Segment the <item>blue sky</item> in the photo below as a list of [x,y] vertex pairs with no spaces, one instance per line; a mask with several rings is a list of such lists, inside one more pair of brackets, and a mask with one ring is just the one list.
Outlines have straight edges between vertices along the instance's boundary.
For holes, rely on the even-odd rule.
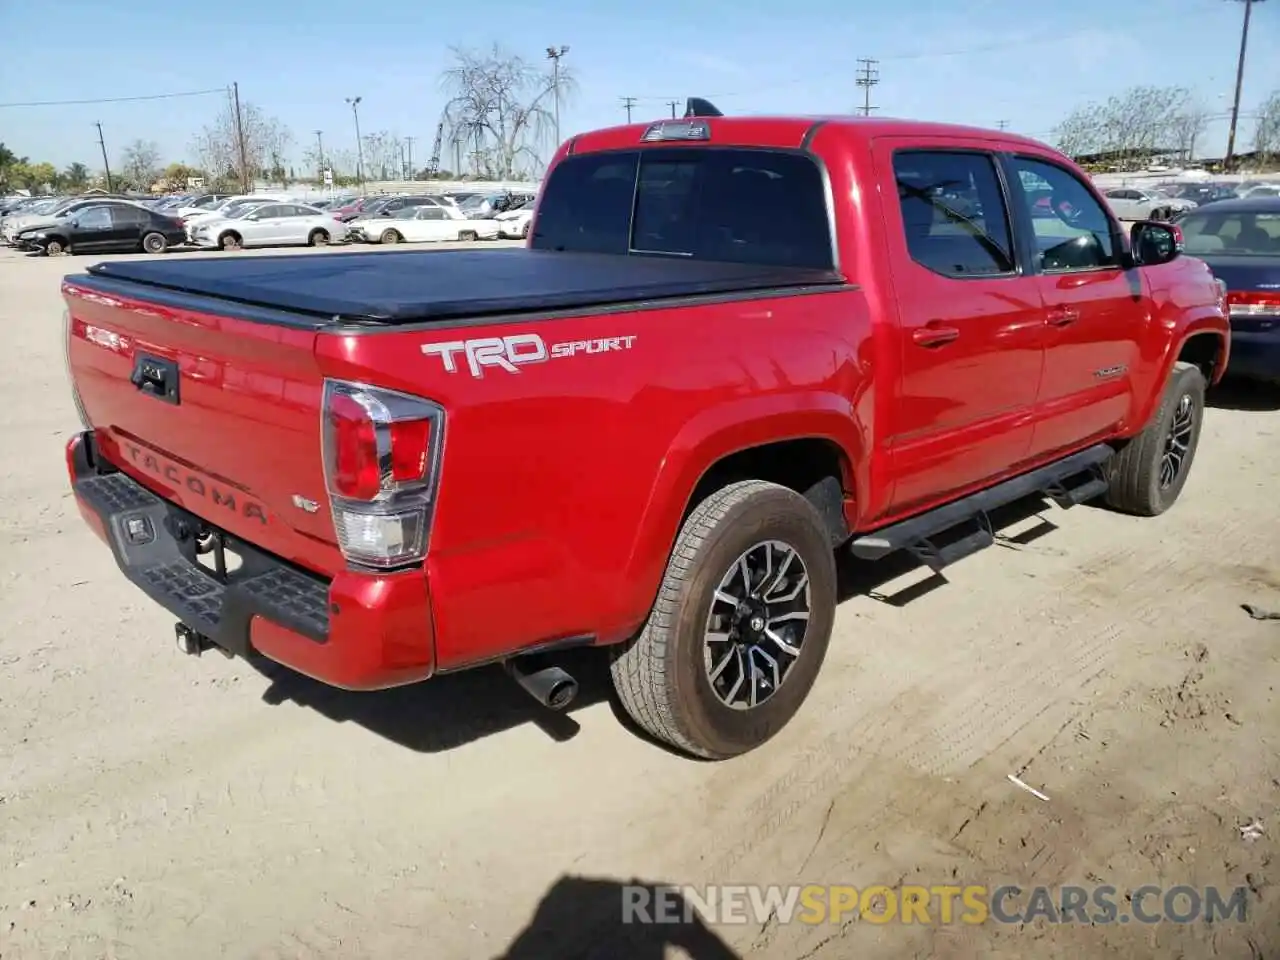
[[[438,81],[452,46],[486,47],[495,42],[537,60],[551,43],[571,47],[564,61],[577,75],[578,91],[562,108],[562,134],[623,122],[622,96],[637,97],[636,120],[669,114],[666,100],[707,95],[727,113],[844,113],[862,101],[854,82],[858,57],[878,57],[881,82],[872,92],[880,115],[997,125],[1047,139],[1058,120],[1074,106],[1139,84],[1186,85],[1219,114],[1229,110],[1243,6],[1223,0],[1151,0],[1130,4],[1093,0],[1041,4],[1020,0],[900,0],[694,0],[651,0],[634,6],[569,0],[490,0],[486,3],[379,0],[369,4],[316,0],[223,6],[137,0],[63,0],[54,4],[0,3],[0,103],[142,96],[223,87],[237,80],[242,97],[285,122],[294,134],[294,163],[321,128],[327,148],[354,148],[354,129],[345,97],[361,95],[361,129],[415,137],[414,160],[425,159],[445,97]],[[189,140],[223,103],[217,95],[141,102],[0,108],[0,141],[30,158],[100,167],[94,122],[101,120],[113,164],[128,141],[155,140],[166,159],[190,159]],[[1247,113],[1280,84],[1280,0],[1255,4],[1242,110]],[[1212,125],[1204,147],[1222,155],[1226,121]],[[1246,147],[1252,126],[1242,122]]]

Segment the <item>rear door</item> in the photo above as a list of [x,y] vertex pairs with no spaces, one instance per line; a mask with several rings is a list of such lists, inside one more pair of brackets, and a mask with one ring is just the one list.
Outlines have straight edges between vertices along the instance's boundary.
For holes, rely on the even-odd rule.
[[[1151,316],[1148,289],[1141,270],[1123,268],[1123,232],[1102,201],[1076,173],[1050,159],[1036,156],[1010,155],[1005,160],[1016,215],[1029,242],[1030,270],[1035,274],[1046,310],[1045,366],[1038,397],[1032,453],[1036,458],[1085,443],[1110,431],[1129,411],[1139,347]],[[1028,192],[1039,196],[1047,192],[1051,203],[1033,208],[1022,199]]]
[[1038,388],[1043,356],[1043,311],[1036,277],[1025,273],[1017,255],[1000,167],[984,141],[928,141],[888,138],[877,140],[874,149],[882,193],[897,199],[885,206],[885,234],[892,251],[893,286],[899,312],[901,350],[899,395],[891,406],[889,435],[896,486],[891,503],[895,511],[950,494],[1010,470],[1027,458],[1031,439],[1031,415]]
[[131,250],[139,245],[144,227],[150,223],[150,215],[142,209],[128,205],[121,204],[111,207],[111,215],[112,225],[109,237],[109,244],[111,248],[119,250]]

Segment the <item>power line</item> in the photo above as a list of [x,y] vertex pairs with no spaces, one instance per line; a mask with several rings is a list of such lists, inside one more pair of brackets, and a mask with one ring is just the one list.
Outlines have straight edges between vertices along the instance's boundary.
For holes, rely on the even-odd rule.
[[879,109],[871,105],[871,88],[880,82],[878,69],[876,69],[878,61],[870,58],[859,58],[860,69],[855,84],[864,90],[864,103],[861,111],[863,116],[870,116],[872,110]]
[[0,103],[0,108],[88,105],[173,99],[217,94],[221,95],[226,93],[226,87],[221,87],[215,89],[124,97],[65,100],[19,102]]

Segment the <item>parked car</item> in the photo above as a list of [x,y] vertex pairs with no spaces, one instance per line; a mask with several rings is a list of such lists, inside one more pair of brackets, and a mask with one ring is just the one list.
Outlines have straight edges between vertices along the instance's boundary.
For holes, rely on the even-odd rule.
[[80,208],[51,224],[27,228],[16,235],[16,245],[23,249],[37,250],[49,256],[70,253],[143,252],[153,254],[164,253],[169,247],[183,244],[186,239],[182,223],[178,219],[136,204],[116,202],[99,204]]
[[504,238],[519,239],[527,238],[534,210],[535,202],[532,198],[504,212],[496,214],[493,219],[497,222],[499,235]]
[[1243,199],[1256,199],[1280,197],[1280,184],[1262,184],[1249,188],[1242,196]]
[[281,202],[277,199],[253,195],[232,197],[219,202],[206,211],[186,215],[182,217],[189,243],[194,243],[196,232],[201,225],[219,219],[238,219],[254,209],[266,205]]
[[[77,506],[129,579],[175,616],[180,649],[267,657],[342,689],[378,689],[498,661],[543,706],[565,708],[577,688],[560,657],[568,647],[606,646],[618,699],[641,728],[685,753],[716,759],[744,753],[771,739],[802,708],[824,660],[837,605],[836,552],[872,561],[904,550],[937,571],[994,542],[989,511],[1030,495],[1154,516],[1176,504],[1197,453],[1206,384],[1219,380],[1229,353],[1223,290],[1203,261],[1181,255],[1175,226],[1143,221],[1125,232],[1081,169],[1045,144],[1009,133],[875,118],[735,118],[716,115],[582,132],[552,157],[528,246],[519,249],[105,263],[65,279],[68,366],[83,430],[69,440],[65,459]],[[1052,218],[1031,219],[1022,173],[1048,185]],[[958,192],[975,216],[959,216],[946,198]]]
[[1232,185],[1228,184],[1208,183],[1196,183],[1176,186],[1173,190],[1173,195],[1181,199],[1190,201],[1197,206],[1201,206],[1218,201],[1237,198],[1238,194]]
[[1280,384],[1280,197],[1247,197],[1232,201],[1223,201],[1185,215],[1180,222],[1186,254],[1203,259],[1227,287],[1227,301],[1232,334],[1228,375]]
[[145,211],[146,207],[133,200],[123,197],[93,196],[91,197],[69,197],[39,214],[34,211],[29,214],[13,216],[5,220],[3,231],[5,243],[14,243],[19,234],[38,227],[51,227],[67,216],[100,204],[121,204]]
[[436,204],[424,204],[405,207],[389,217],[376,216],[366,219],[358,219],[349,223],[352,239],[375,243],[391,244],[405,242],[459,241],[490,240],[499,237],[499,224],[493,220],[475,220],[467,217],[454,207]]
[[295,203],[268,203],[255,207],[236,218],[215,217],[201,222],[192,233],[192,242],[199,247],[213,247],[229,250],[252,247],[300,245],[319,246],[347,240],[348,227],[331,214],[306,205]]
[[1177,197],[1152,190],[1143,190],[1125,187],[1112,189],[1105,192],[1108,203],[1119,219],[1132,221],[1153,220],[1167,220],[1178,214],[1193,209],[1197,206],[1195,201]]

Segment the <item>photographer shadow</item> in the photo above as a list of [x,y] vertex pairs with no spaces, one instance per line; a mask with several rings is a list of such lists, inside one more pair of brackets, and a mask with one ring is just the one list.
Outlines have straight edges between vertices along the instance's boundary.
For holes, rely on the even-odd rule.
[[742,960],[741,956],[712,931],[672,886],[633,879],[628,882],[564,875],[546,892],[529,923],[496,960],[667,960],[673,947],[690,960]]

